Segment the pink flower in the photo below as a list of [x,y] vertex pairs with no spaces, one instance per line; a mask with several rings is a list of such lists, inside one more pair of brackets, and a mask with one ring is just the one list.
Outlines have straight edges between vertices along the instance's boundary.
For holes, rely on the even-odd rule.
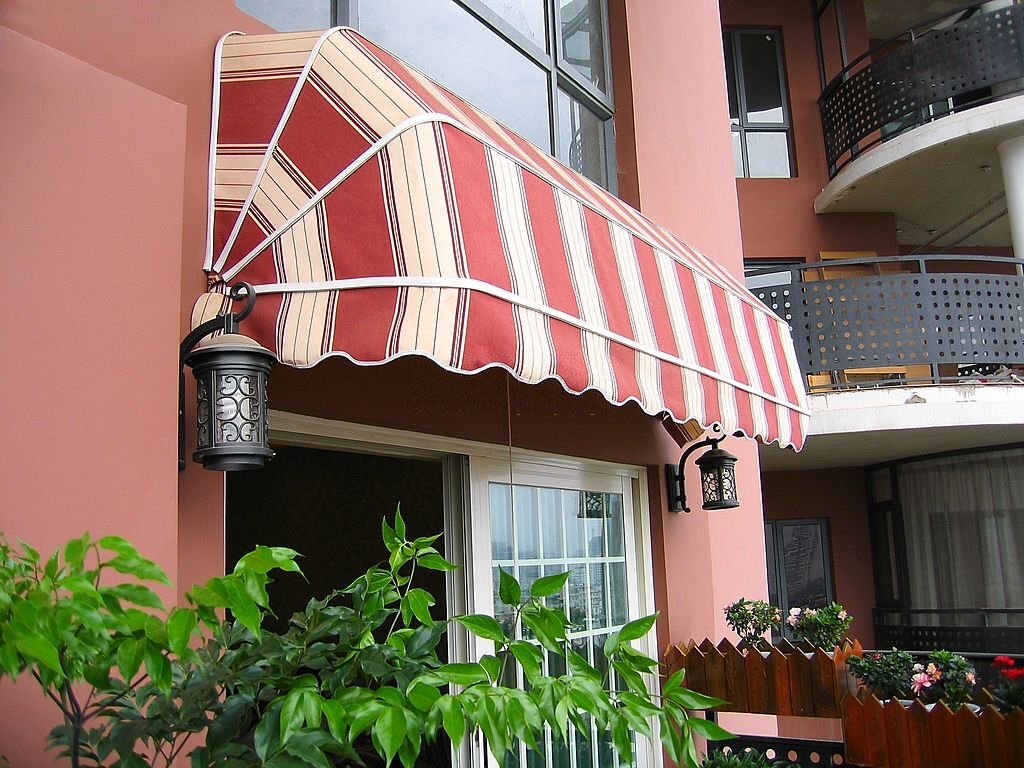
[[929,663],[927,667],[926,672],[930,679],[934,681],[941,679],[942,675],[942,671],[938,669],[934,663]]
[[965,675],[966,682],[971,685],[974,685],[976,681],[976,677],[974,672],[967,672]]
[[932,683],[932,679],[925,673],[919,673],[912,676],[911,686],[914,693],[919,693],[924,689],[930,687]]
[[837,615],[840,620],[845,620],[848,616],[848,615],[847,611],[843,610],[841,610]]
[[790,615],[786,620],[786,622],[789,626],[794,627],[798,624],[798,617]]

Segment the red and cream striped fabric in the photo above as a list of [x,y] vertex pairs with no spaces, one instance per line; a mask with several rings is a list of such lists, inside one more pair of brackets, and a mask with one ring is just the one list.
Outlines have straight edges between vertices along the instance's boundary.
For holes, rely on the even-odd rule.
[[[648,413],[712,425],[800,448],[808,412],[787,326],[752,297],[730,273],[623,203],[353,31],[338,29],[327,32],[225,37],[219,48],[214,153],[211,163],[212,209],[206,268],[219,282],[252,282],[261,296],[245,330],[290,365],[308,367],[333,354],[362,363],[379,363],[406,354],[425,355],[447,368],[468,373],[499,365],[526,383],[556,378],[573,394],[594,388],[616,405],[633,399]],[[208,314],[219,302],[203,300]]]

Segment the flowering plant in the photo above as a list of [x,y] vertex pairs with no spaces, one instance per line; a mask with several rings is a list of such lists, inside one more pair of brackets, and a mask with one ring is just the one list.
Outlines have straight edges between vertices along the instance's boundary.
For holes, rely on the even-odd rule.
[[991,662],[994,669],[998,670],[999,680],[991,689],[997,704],[1003,713],[1008,713],[1015,707],[1024,708],[1024,666],[1017,667],[1015,660],[1007,656],[998,656]]
[[764,641],[763,635],[773,628],[778,628],[781,623],[781,609],[762,600],[749,601],[743,597],[728,606],[724,609],[726,620],[729,626],[749,647],[757,649]]
[[927,664],[918,663],[913,665],[910,685],[911,691],[917,697],[927,702],[945,701],[950,708],[955,709],[970,699],[976,681],[974,667],[962,656],[949,651],[939,650],[929,654]]
[[913,658],[909,652],[899,650],[894,647],[890,652],[873,652],[864,656],[850,656],[847,660],[847,664],[856,677],[879,699],[902,698],[909,698],[914,664]]
[[786,623],[799,638],[807,641],[814,646],[826,649],[835,648],[841,643],[846,634],[853,619],[841,605],[834,602],[827,606],[816,608],[807,607],[790,609],[789,615],[786,619]]

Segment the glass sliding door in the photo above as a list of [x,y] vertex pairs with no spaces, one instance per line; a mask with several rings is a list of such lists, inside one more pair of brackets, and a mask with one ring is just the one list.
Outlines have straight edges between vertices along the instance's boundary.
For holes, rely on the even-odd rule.
[[[570,576],[562,592],[546,600],[548,605],[565,611],[573,627],[568,634],[568,645],[601,671],[608,669],[602,650],[607,635],[627,622],[652,611],[646,537],[635,515],[637,484],[633,476],[570,471],[561,474],[546,468],[538,473],[525,466],[514,471],[510,484],[508,463],[471,462],[475,505],[473,512],[477,610],[493,614],[508,632],[512,631],[512,611],[498,599],[499,570],[515,575],[526,593],[538,577],[569,571]],[[567,745],[548,738],[542,749],[534,753],[523,746],[505,762],[509,766],[551,766],[561,768],[591,768],[619,765],[609,737],[592,726],[589,734],[577,733]],[[565,658],[548,652],[544,663],[547,674],[565,674]],[[520,671],[505,684],[526,686]],[[640,765],[651,765],[651,754],[644,754]],[[645,744],[641,738],[637,745],[642,753]]]

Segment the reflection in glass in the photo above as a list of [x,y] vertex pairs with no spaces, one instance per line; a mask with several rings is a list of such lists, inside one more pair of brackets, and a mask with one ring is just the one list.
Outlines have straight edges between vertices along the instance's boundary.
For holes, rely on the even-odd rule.
[[491,484],[489,488],[489,500],[491,523],[492,553],[492,560],[511,560],[513,556],[513,545],[511,499],[510,489],[508,485],[498,484]]
[[565,491],[563,495],[562,517],[564,526],[565,546],[565,555],[570,558],[581,558],[586,556],[587,548],[585,521],[579,518],[580,500],[580,493],[575,491]]
[[285,32],[326,29],[335,25],[332,17],[331,0],[305,0],[301,3],[283,3],[278,0],[237,0],[236,4],[241,10],[266,24],[275,30]]
[[725,53],[725,64],[727,81],[728,99],[730,122],[733,124],[738,124],[740,115],[736,85],[737,81],[736,77],[733,44],[733,35],[726,33],[723,40]]
[[609,515],[606,521],[608,553],[609,557],[623,557],[625,553],[625,541],[623,525],[623,515],[622,496],[618,494],[612,494],[609,498]]
[[549,82],[546,73],[452,0],[389,0],[385,2],[360,3],[359,22],[361,32],[500,121],[546,151],[551,151],[550,131]]
[[533,501],[532,489],[515,486],[515,523],[517,555],[518,559],[535,559],[540,557],[540,536],[537,505]]
[[626,567],[624,562],[614,562],[609,564],[609,587],[610,625],[621,625],[627,621],[627,613],[628,599],[626,579]]
[[786,587],[786,609],[805,606],[818,607],[825,605],[828,601],[823,534],[823,527],[817,523],[804,524],[788,524],[782,527],[781,539],[783,576]]
[[563,90],[558,90],[558,145],[556,155],[560,160],[599,185],[607,187],[606,143],[604,122],[599,116]]
[[481,3],[489,8],[542,49],[547,50],[546,42],[544,0],[480,0]]
[[752,123],[783,123],[785,119],[783,107],[782,86],[780,77],[777,35],[770,32],[754,32],[739,35],[745,103],[746,121]]
[[603,91],[607,91],[603,8],[605,3],[600,0],[560,0],[559,4],[561,32],[561,48],[563,58],[582,73],[586,78]]
[[608,620],[606,586],[606,564],[591,564],[590,569],[590,629],[604,628],[608,626]]
[[586,566],[581,564],[570,567],[570,575],[567,583],[568,601],[568,617],[570,622],[575,627],[585,629],[587,625],[587,604],[588,594],[586,574]]
[[788,136],[786,132],[747,131],[746,135],[749,176],[753,178],[786,178],[791,176]]
[[562,491],[554,489],[539,489],[539,497],[541,530],[543,542],[542,547],[542,555],[545,559],[560,558],[564,555],[562,532],[562,520],[559,511]]

